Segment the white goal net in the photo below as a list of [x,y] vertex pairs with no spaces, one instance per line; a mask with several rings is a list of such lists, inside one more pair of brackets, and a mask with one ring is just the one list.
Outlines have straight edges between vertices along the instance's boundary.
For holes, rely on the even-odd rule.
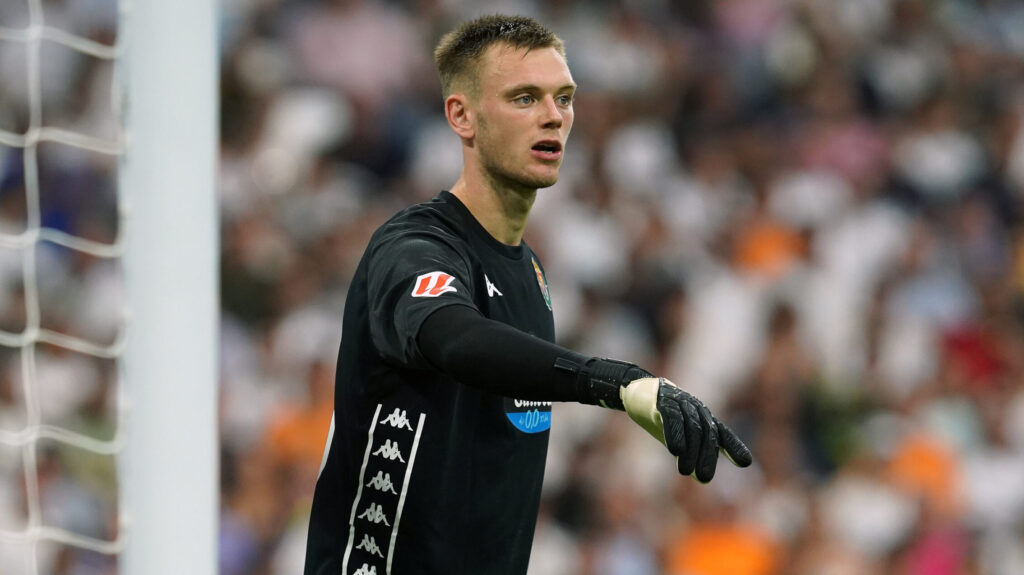
[[121,264],[125,210],[116,180],[124,143],[117,69],[122,51],[117,0],[66,2],[7,0],[0,5],[0,290],[0,555],[0,573],[113,573],[124,541],[123,521],[118,515],[115,459],[122,448],[124,405],[117,382],[125,332]]
[[215,4],[204,0],[147,1],[113,0],[0,0],[0,575],[111,575],[212,574],[216,567],[216,253],[216,210],[213,189],[216,142]]

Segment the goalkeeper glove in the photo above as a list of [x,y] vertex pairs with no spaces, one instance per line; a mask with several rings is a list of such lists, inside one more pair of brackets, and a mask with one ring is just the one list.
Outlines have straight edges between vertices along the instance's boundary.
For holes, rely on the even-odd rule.
[[716,472],[718,451],[722,451],[731,462],[739,467],[748,467],[752,462],[750,451],[732,430],[712,415],[710,411],[700,400],[679,388],[665,378],[655,378],[648,372],[633,364],[614,360],[591,358],[582,365],[560,358],[555,364],[558,368],[576,373],[578,398],[583,402],[626,411],[631,419],[664,444],[677,459],[677,468],[682,475],[693,475],[702,483],[710,482]]

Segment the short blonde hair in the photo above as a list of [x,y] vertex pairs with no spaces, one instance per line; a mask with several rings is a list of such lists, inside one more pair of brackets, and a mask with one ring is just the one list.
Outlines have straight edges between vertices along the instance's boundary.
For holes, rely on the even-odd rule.
[[447,98],[461,81],[469,80],[469,89],[475,90],[478,82],[478,67],[482,55],[489,46],[500,43],[528,51],[538,48],[553,48],[565,58],[564,42],[556,35],[533,19],[525,16],[491,15],[465,22],[442,37],[434,51],[434,60],[439,74],[443,97]]

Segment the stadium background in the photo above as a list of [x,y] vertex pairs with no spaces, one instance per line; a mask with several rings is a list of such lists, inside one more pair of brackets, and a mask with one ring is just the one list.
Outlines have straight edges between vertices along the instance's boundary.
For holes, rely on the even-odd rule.
[[[1024,5],[1007,0],[777,0],[545,2],[226,0],[221,7],[221,165],[218,185],[222,207],[221,484],[221,574],[294,574],[301,564],[309,504],[331,410],[333,371],[347,283],[371,231],[393,212],[451,185],[461,164],[458,144],[445,125],[429,51],[440,34],[467,17],[500,11],[534,15],[563,37],[580,92],[561,181],[539,195],[526,238],[546,261],[560,342],[586,353],[631,359],[695,391],[751,442],[757,466],[741,473],[724,465],[709,487],[678,478],[664,450],[620,415],[574,405],[556,405],[545,489],[530,575],[1020,574],[1024,569]],[[116,220],[110,215],[116,164],[65,151],[43,155],[44,223],[98,240],[114,236]],[[79,532],[110,537],[116,488],[103,473],[54,448],[41,458],[41,489],[48,521]],[[59,253],[40,264],[61,279],[41,286],[56,322],[102,339],[117,330],[108,317],[120,274],[112,262]],[[44,415],[70,428],[110,429],[114,362],[52,350],[39,356],[40,385],[63,398]],[[48,107],[73,127],[109,123],[109,68],[56,48],[44,60],[42,96]],[[115,13],[98,0],[49,0],[46,19],[106,42],[116,33]],[[0,214],[5,226],[22,218],[24,190],[16,151],[5,148],[0,167]],[[111,559],[56,545],[41,545],[54,574],[110,573]],[[0,421],[18,420],[20,375],[16,352],[0,357]],[[24,58],[0,57],[0,102],[23,102]],[[0,326],[23,326],[16,288],[0,302]],[[19,509],[17,486],[0,485],[0,509]],[[18,125],[17,112],[0,119]]]

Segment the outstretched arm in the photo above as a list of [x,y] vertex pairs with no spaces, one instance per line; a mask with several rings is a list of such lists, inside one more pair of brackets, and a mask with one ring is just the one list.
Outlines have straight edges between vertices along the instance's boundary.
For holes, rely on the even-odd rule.
[[719,448],[736,466],[747,467],[753,459],[741,440],[697,399],[663,378],[656,378],[638,366],[625,362],[589,357],[556,345],[481,315],[476,309],[462,305],[450,305],[436,310],[423,323],[417,335],[417,344],[423,357],[438,369],[464,384],[507,396],[539,401],[573,401],[626,411],[632,419],[665,445],[678,459],[678,470],[685,475],[693,474],[702,482],[710,481],[715,473]]

